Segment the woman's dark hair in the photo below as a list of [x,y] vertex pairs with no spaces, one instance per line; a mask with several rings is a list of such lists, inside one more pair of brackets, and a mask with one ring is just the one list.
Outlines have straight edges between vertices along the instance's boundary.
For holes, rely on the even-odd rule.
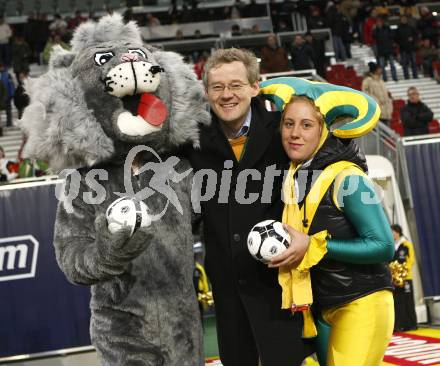
[[402,228],[401,226],[397,224],[393,224],[392,226],[391,224],[391,229],[399,234],[399,236],[402,236],[403,235]]

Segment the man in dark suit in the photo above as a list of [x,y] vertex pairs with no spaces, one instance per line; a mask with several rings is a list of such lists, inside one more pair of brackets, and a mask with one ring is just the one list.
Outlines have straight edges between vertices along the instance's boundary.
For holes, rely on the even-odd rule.
[[224,366],[257,366],[260,359],[262,366],[298,366],[310,352],[308,346],[301,337],[303,321],[301,312],[293,316],[289,311],[281,310],[281,289],[278,283],[278,272],[253,259],[247,250],[247,235],[255,224],[266,219],[280,220],[283,207],[281,192],[284,171],[288,166],[288,159],[283,150],[279,135],[280,113],[267,111],[257,96],[259,92],[259,69],[257,59],[251,52],[232,48],[216,50],[205,64],[203,80],[212,115],[212,125],[201,127],[201,149],[188,151],[187,155],[197,175],[205,168],[216,173],[215,188],[209,179],[204,179],[201,190],[201,205],[204,228],[204,239],[206,246],[206,269],[212,285],[216,311],[218,340],[221,360]]
[[408,99],[407,104],[402,107],[400,111],[401,120],[403,124],[404,130],[404,136],[412,136],[429,134],[429,124],[433,118],[433,113],[427,105],[421,101],[419,93],[417,88],[413,86],[410,86],[407,91]]

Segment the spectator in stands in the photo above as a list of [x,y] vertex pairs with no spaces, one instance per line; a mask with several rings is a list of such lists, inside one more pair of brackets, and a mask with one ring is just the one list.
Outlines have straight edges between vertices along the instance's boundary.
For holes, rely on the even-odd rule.
[[417,319],[415,310],[414,295],[413,296],[412,268],[415,262],[415,253],[413,244],[406,239],[400,225],[395,224],[391,225],[395,246],[395,254],[393,260],[394,263],[404,266],[407,272],[405,276],[401,277],[400,271],[392,270],[394,286],[393,294],[394,298],[395,320],[394,331],[399,332],[413,330],[417,330]]
[[149,27],[153,27],[161,25],[161,24],[160,20],[151,13],[147,13],[146,18],[146,25]]
[[38,16],[31,14],[28,19],[27,27],[24,27],[23,32],[24,37],[29,44],[32,54],[31,58],[31,62],[37,62],[41,64],[42,60],[40,56],[44,49],[45,45],[47,41],[50,36],[48,25],[44,14],[39,14]]
[[382,68],[378,64],[373,62],[368,62],[369,71],[364,78],[362,82],[362,91],[369,95],[375,99],[379,105],[381,110],[380,120],[388,125],[392,117],[393,107],[391,96],[382,78]]
[[18,177],[21,178],[40,177],[49,174],[49,168],[47,163],[41,160],[37,160],[28,158],[26,158],[19,161],[18,172]]
[[283,32],[290,31],[289,27],[286,21],[282,19],[280,19],[276,24],[276,31],[279,32]]
[[294,39],[293,44],[290,51],[292,65],[294,70],[298,70],[313,69],[314,67],[313,61],[314,57],[314,53],[312,47],[306,43],[302,35],[295,35]]
[[20,71],[17,78],[18,82],[18,85],[15,91],[13,99],[14,100],[14,104],[17,109],[18,113],[18,119],[21,119],[25,107],[29,104],[30,100],[29,96],[25,93],[24,85],[28,77],[29,73],[28,71]]
[[377,13],[377,15],[386,18],[390,15],[390,11],[388,1],[378,0],[380,1],[375,1]]
[[230,12],[229,17],[231,19],[239,19],[241,18],[241,14],[240,10],[238,6],[233,6],[230,8]]
[[181,29],[177,29],[175,35],[174,39],[177,40],[183,40],[184,38],[183,31]]
[[125,5],[130,8],[134,7],[135,6],[139,6],[139,1],[141,0],[125,0]]
[[373,36],[373,31],[377,22],[377,11],[374,7],[370,12],[370,16],[366,19],[364,23],[363,30],[364,42],[366,45],[371,47],[376,58],[378,61],[377,51],[377,47],[376,42]]
[[377,50],[378,60],[381,67],[383,71],[383,80],[387,82],[387,76],[385,68],[388,63],[390,66],[392,78],[395,81],[397,81],[397,74],[394,62],[395,60],[393,45],[394,40],[394,36],[391,29],[385,22],[386,18],[383,16],[379,16],[375,27],[373,31],[373,37],[377,45]]
[[171,0],[170,6],[167,13],[167,16],[170,21],[171,24],[175,24],[178,23],[179,17],[179,12],[177,2],[177,0]]
[[239,25],[237,24],[233,24],[231,27],[231,36],[238,36],[242,35],[241,29]]
[[426,6],[420,7],[420,18],[417,23],[417,28],[420,33],[422,39],[429,39],[436,48],[438,44],[438,39],[439,31],[438,24],[437,20],[433,17],[432,13]]
[[312,33],[308,31],[306,32],[304,37],[307,44],[312,48],[313,52],[313,56],[312,60],[315,68],[320,76],[325,77],[326,66],[325,45],[324,40],[315,39]]
[[201,31],[198,29],[197,28],[194,32],[193,38],[197,39],[201,39],[203,37]]
[[421,45],[419,51],[419,53],[422,65],[423,72],[425,76],[434,77],[434,74],[432,64],[435,60],[436,61],[440,60],[440,51],[431,43],[430,39],[426,38],[421,41]]
[[5,21],[4,17],[0,16],[0,62],[7,66],[9,66],[10,62],[10,47],[9,43],[10,39],[12,36],[12,31],[10,26]]
[[400,112],[401,118],[404,128],[404,136],[411,136],[429,134],[429,124],[433,118],[433,113],[429,107],[420,100],[420,96],[418,91],[416,87],[413,86],[408,89],[407,93],[408,97],[408,101],[406,105],[402,107]]
[[355,20],[357,19],[357,15],[358,11],[361,6],[360,0],[343,0],[340,2],[341,6],[341,12],[344,16],[348,24],[349,31],[343,34],[343,39],[347,52],[347,57],[351,59],[351,44],[354,39],[358,39],[359,35],[357,32],[357,24],[355,28]]
[[0,78],[2,83],[5,88],[6,92],[5,98],[4,107],[6,111],[6,127],[12,127],[13,125],[11,105],[11,102],[14,95],[15,90],[15,86],[12,77],[4,64],[0,64]]
[[262,15],[261,12],[261,10],[259,6],[256,2],[256,0],[250,0],[250,2],[244,9],[244,15],[245,13],[247,17],[258,17]]
[[368,0],[360,0],[359,2],[359,6],[355,15],[352,20],[353,33],[357,36],[355,37],[360,44],[361,48],[363,46],[364,38],[364,24],[366,20],[369,16],[371,6]]
[[341,0],[340,3],[341,5],[340,10],[343,15],[349,20],[350,24],[352,24],[353,20],[356,16],[359,8],[360,8],[361,4],[359,0]]
[[263,46],[260,53],[261,57],[261,63],[260,65],[261,73],[270,73],[281,72],[291,70],[291,66],[288,58],[288,54],[284,48],[278,45],[277,37],[273,33],[267,37],[266,46]]
[[315,5],[311,5],[310,8],[310,15],[307,19],[307,25],[309,30],[314,29],[320,29],[325,28],[327,27],[325,18],[323,17],[321,13],[321,9],[317,6]]
[[182,6],[182,10],[180,16],[180,23],[189,23],[193,21],[193,15],[187,5],[184,3]]
[[408,21],[408,24],[412,27],[418,32],[417,27],[417,19],[415,18],[418,14],[418,11],[416,7],[414,6],[406,6],[401,8],[401,14],[406,16]]
[[416,61],[416,54],[418,38],[417,31],[413,27],[408,24],[408,19],[406,15],[402,15],[400,19],[400,23],[397,29],[396,34],[396,40],[399,46],[400,52],[401,63],[403,68],[404,74],[404,79],[409,79],[409,72],[408,68],[411,64],[412,74],[413,78],[418,78],[418,73]]
[[42,57],[43,61],[43,63],[48,64],[52,50],[55,45],[58,45],[65,49],[69,49],[69,45],[64,42],[63,43],[61,36],[55,32],[48,40],[44,49]]
[[347,25],[349,24],[347,20],[340,10],[340,4],[335,4],[337,5],[330,6],[326,14],[327,22],[331,30],[333,39],[333,43],[336,60],[341,61],[345,61],[347,58],[347,51],[344,42],[343,38],[345,34],[349,32]]
[[254,24],[251,29],[251,34],[257,34],[261,33],[261,32],[260,28],[258,24]]
[[132,20],[135,20],[132,8],[130,7],[128,7],[125,11],[123,15],[124,22],[126,23]]
[[82,12],[78,10],[75,12],[75,16],[71,19],[69,20],[68,24],[68,28],[71,32],[72,31],[80,24],[86,21],[88,19],[84,17],[83,17],[81,13]]
[[351,23],[350,23],[349,19],[344,16],[343,19],[343,27],[344,31],[342,34],[342,41],[346,52],[347,58],[351,59],[352,58],[351,47],[352,42],[353,44],[354,37]]
[[0,182],[6,182],[14,179],[17,178],[18,174],[18,164],[16,161],[12,161],[8,159],[6,159],[4,151],[4,150],[0,145]]
[[[223,19],[232,19],[233,14],[232,13],[232,7],[230,6],[225,6],[223,9]],[[235,12],[234,16],[238,15]],[[236,11],[238,11],[237,8]],[[238,19],[236,18],[235,18],[233,19]]]
[[[90,20],[96,22],[100,19],[101,15],[95,12],[91,11],[90,11],[86,17],[85,16],[86,20]],[[135,21],[139,23],[139,19],[135,19]]]
[[12,64],[14,72],[18,81],[20,71],[21,72],[25,72],[29,70],[29,64],[31,55],[31,51],[29,46],[22,35],[16,35],[14,41],[12,45],[12,52],[11,50],[12,58]]
[[209,56],[209,53],[206,51],[204,51],[198,58],[195,62],[194,65],[194,70],[199,80],[201,80],[204,71],[204,67]]
[[54,16],[54,20],[50,23],[49,28],[49,29],[52,33],[56,33],[60,35],[62,39],[66,35],[67,31],[67,21],[63,20],[60,14],[55,14]]

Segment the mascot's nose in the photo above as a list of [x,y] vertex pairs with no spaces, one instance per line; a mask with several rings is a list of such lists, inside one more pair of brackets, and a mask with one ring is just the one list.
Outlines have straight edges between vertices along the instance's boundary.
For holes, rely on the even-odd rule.
[[138,61],[138,55],[134,53],[125,53],[121,55],[121,61],[124,62],[133,62]]

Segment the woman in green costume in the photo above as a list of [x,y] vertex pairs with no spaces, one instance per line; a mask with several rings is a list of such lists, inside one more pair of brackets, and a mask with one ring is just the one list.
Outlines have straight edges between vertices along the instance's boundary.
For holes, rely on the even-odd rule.
[[[304,336],[313,337],[317,328],[317,349],[320,365],[335,366],[375,366],[380,365],[393,331],[394,315],[391,279],[387,264],[393,257],[394,252],[393,239],[388,222],[370,179],[366,175],[367,167],[365,159],[352,139],[371,130],[377,121],[378,115],[375,103],[361,93],[320,83],[309,83],[308,89],[300,95],[298,91],[304,85],[304,81],[296,78],[283,78],[290,79],[288,84],[294,91],[289,97],[285,87],[274,89],[274,85],[286,85],[286,80],[263,83],[263,94],[276,103],[282,99],[283,114],[281,128],[283,146],[291,161],[284,188],[285,207],[282,219],[292,239],[292,244],[284,253],[272,259],[269,267],[279,267],[279,282],[283,289],[283,308],[291,307],[293,311],[301,310],[305,316]],[[329,91],[355,94],[351,99],[367,98],[368,109],[360,107],[358,102],[350,108],[324,96],[326,105],[317,106],[317,99]],[[339,114],[347,115],[347,111],[352,114],[351,122],[330,133],[327,127],[332,125]],[[312,304],[313,321],[307,308]],[[324,93],[315,93],[318,86]]]

